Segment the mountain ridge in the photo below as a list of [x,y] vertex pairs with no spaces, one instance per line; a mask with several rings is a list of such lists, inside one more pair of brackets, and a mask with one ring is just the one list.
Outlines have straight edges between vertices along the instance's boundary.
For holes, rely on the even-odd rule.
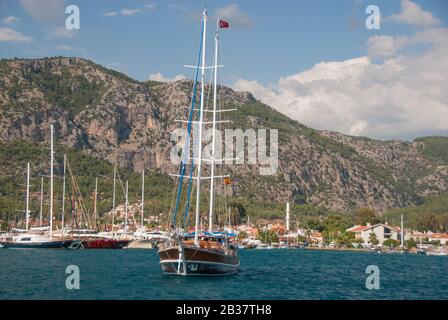
[[[165,83],[136,81],[119,72],[105,68],[89,60],[73,57],[56,57],[37,59],[0,59],[0,84],[5,90],[0,91],[0,140],[4,143],[20,140],[43,143],[49,140],[49,124],[55,123],[56,137],[60,143],[126,168],[137,171],[147,168],[164,172],[174,172],[175,168],[169,161],[169,153],[173,145],[169,134],[176,128],[175,119],[186,119],[191,97],[192,81],[188,80]],[[386,141],[362,137],[354,137],[331,131],[318,131],[293,120],[255,99],[251,93],[236,91],[221,85],[218,91],[222,107],[238,108],[236,112],[227,114],[234,127],[244,130],[270,128],[279,130],[279,166],[277,174],[272,176],[259,176],[254,165],[227,166],[235,181],[232,185],[232,193],[250,198],[311,204],[333,210],[350,211],[357,207],[370,207],[380,211],[418,204],[422,196],[439,194],[448,191],[448,162],[443,154],[437,154],[437,145],[444,145],[446,137],[431,140],[427,137],[418,138],[412,142],[397,140]]]

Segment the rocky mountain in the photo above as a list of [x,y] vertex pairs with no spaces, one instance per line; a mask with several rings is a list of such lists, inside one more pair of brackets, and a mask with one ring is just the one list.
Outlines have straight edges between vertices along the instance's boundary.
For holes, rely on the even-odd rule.
[[[9,143],[19,140],[30,142],[48,143],[50,123],[54,123],[57,142],[134,171],[140,171],[144,168],[156,169],[166,173],[177,171],[169,158],[174,142],[170,140],[171,134],[179,125],[174,119],[187,119],[191,96],[192,82],[187,80],[168,83],[148,82],[139,82],[87,60],[76,58],[57,57],[31,60],[24,59],[0,60],[0,143]],[[448,190],[448,161],[444,158],[433,157],[428,151],[434,149],[434,141],[419,139],[413,142],[395,141],[382,141],[344,135],[336,132],[314,130],[295,121],[256,100],[250,93],[234,91],[226,87],[218,87],[220,106],[224,108],[237,108],[235,112],[223,113],[221,118],[232,120],[227,128],[254,129],[278,129],[279,137],[278,158],[278,169],[274,175],[259,175],[259,165],[251,164],[228,165],[226,169],[233,175],[232,193],[255,200],[288,201],[312,204],[334,210],[349,211],[357,207],[371,207],[380,211],[417,204],[422,196],[439,194]],[[447,138],[438,138],[446,145]]]

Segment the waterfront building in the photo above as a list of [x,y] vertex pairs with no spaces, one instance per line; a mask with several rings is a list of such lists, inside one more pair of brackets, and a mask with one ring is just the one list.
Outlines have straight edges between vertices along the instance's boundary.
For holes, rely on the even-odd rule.
[[446,233],[428,233],[427,235],[428,239],[430,242],[435,241],[440,241],[440,244],[443,245],[447,245],[448,243],[448,234]]
[[[355,233],[355,239],[362,239],[365,244],[370,244],[372,232],[376,238],[379,242],[379,245],[382,245],[385,240],[389,239],[393,239],[399,241],[401,237],[400,228],[392,226],[386,223],[380,223],[372,225],[369,223],[365,226],[357,225],[346,230],[346,232],[351,232]],[[406,240],[409,237],[405,237]]]
[[319,232],[312,232],[310,235],[310,239],[311,243],[317,244],[319,245],[323,245],[324,239],[323,240],[323,235]]

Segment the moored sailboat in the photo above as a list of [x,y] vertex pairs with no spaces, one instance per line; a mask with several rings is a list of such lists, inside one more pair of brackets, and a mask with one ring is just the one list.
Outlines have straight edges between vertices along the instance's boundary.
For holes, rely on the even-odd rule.
[[2,243],[4,248],[19,249],[21,248],[26,249],[39,248],[44,249],[65,248],[69,246],[73,242],[70,240],[57,240],[48,236],[43,233],[38,233],[31,231],[13,237],[11,241],[6,241]]
[[[76,177],[73,172],[69,161],[67,160],[67,167],[71,182],[71,188],[68,188],[70,197],[71,215],[70,224],[64,226],[62,230],[64,237],[72,240],[72,245],[69,246],[70,249],[121,249],[125,247],[130,243],[131,239],[126,239],[122,237],[118,237],[112,232],[98,232],[99,228],[97,222],[97,211],[98,179],[95,179],[95,185],[93,207],[93,212],[91,215],[85,205]],[[115,210],[115,187],[114,189],[113,213]],[[115,185],[115,169],[114,167],[114,187]]]
[[9,241],[2,242],[2,246],[5,248],[63,248],[68,246],[71,244],[71,240],[67,239],[57,239],[53,237],[53,170],[54,154],[53,139],[54,129],[52,124],[50,130],[51,141],[50,156],[50,218],[49,216],[50,224],[48,227],[34,228],[29,227],[30,210],[29,209],[30,165],[28,162],[27,167],[27,187],[26,191],[25,230],[20,230],[21,232],[11,237]]
[[[187,130],[187,137],[180,166],[180,175],[174,175],[179,178],[175,205],[173,209],[171,220],[171,239],[159,245],[159,255],[161,268],[166,274],[185,275],[226,275],[238,272],[240,263],[238,247],[229,241],[228,233],[214,233],[213,226],[213,217],[215,213],[214,198],[214,180],[218,178],[225,178],[229,176],[215,176],[215,162],[219,162],[215,155],[215,134],[217,121],[216,116],[218,112],[217,107],[217,80],[219,33],[219,27],[228,27],[228,23],[218,19],[215,40],[214,75],[214,87],[213,110],[204,110],[205,93],[205,72],[206,42],[207,10],[205,9],[202,16],[202,29],[199,53],[197,62],[192,97]],[[210,181],[210,200],[208,223],[208,231],[199,230],[200,222],[201,182],[204,178]],[[204,116],[204,112],[211,112],[213,119],[207,123],[213,124],[212,133],[212,144],[210,158],[203,158],[202,151]],[[187,199],[182,227],[176,227],[183,183],[186,176],[188,184]],[[186,233],[192,187],[195,180],[196,195],[194,227],[194,232]],[[193,160],[188,158],[189,145],[191,138],[191,130],[193,122],[198,128],[198,136],[196,140],[197,151]],[[196,88],[198,81],[199,69],[201,73],[200,108],[196,108]],[[202,171],[202,161],[207,161],[210,165],[210,176],[204,177]],[[192,160],[189,170],[189,174],[186,173],[187,160]],[[193,121],[195,113],[199,121]],[[196,168],[196,176],[192,175]],[[218,110],[222,112],[231,110]]]

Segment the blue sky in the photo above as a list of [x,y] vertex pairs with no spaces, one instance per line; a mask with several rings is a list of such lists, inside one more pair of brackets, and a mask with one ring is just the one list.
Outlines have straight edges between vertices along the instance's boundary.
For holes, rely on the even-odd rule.
[[[281,95],[281,79],[313,69],[316,64],[328,62],[342,62],[368,56],[373,66],[383,66],[389,56],[372,54],[373,46],[368,44],[369,39],[378,40],[375,36],[385,36],[396,40],[400,37],[412,38],[420,31],[430,28],[445,29],[448,22],[448,2],[444,0],[416,1],[381,1],[343,0],[265,1],[255,0],[233,1],[190,1],[174,0],[170,1],[54,0],[0,0],[0,58],[25,57],[34,58],[59,55],[78,56],[93,60],[105,66],[119,70],[138,80],[161,77],[172,78],[182,75],[192,77],[192,71],[181,66],[194,63],[199,39],[201,10],[206,3],[211,19],[219,13],[230,22],[230,28],[222,31],[222,62],[225,66],[221,76],[221,82],[242,89],[253,89],[258,97],[294,118],[320,129],[330,129],[357,135],[365,134],[381,138],[410,138],[426,130],[422,127],[413,133],[400,131],[383,134],[374,134],[381,128],[371,126],[371,130],[363,129],[362,121],[369,123],[368,119],[352,119],[351,126],[334,126],[331,119],[324,123],[303,117],[304,109],[296,116],[294,110],[302,110],[300,105],[290,104],[282,106],[284,99],[277,101],[271,97]],[[75,4],[80,8],[81,24],[80,30],[69,32],[65,30],[65,6]],[[382,21],[380,30],[368,30],[365,26],[365,9],[368,4],[376,4],[381,10]],[[429,13],[436,23],[423,25],[416,22],[387,18],[392,15],[402,13],[411,15],[416,11]],[[408,57],[418,54],[428,46],[426,41],[417,45],[400,47],[400,54]],[[433,131],[428,123],[428,132],[445,133],[448,128],[437,126]],[[373,119],[377,122],[381,115],[373,115]],[[210,21],[210,30],[214,29],[214,22]],[[414,7],[406,10],[406,3]],[[342,123],[347,120],[336,119]],[[210,31],[210,42],[213,35]]]
[[[349,0],[325,1],[261,1],[257,0],[233,1],[120,1],[102,0],[88,1],[72,0],[64,4],[78,4],[81,15],[81,29],[75,32],[72,38],[52,36],[51,27],[65,25],[65,11],[60,12],[60,20],[43,21],[31,16],[24,10],[19,1],[4,1],[0,9],[0,20],[12,15],[19,18],[15,30],[33,39],[31,43],[1,43],[0,57],[36,57],[62,55],[81,56],[118,69],[139,80],[146,80],[150,74],[160,72],[169,78],[181,73],[189,73],[181,66],[193,62],[199,36],[199,22],[193,15],[199,16],[206,2],[211,16],[217,9],[236,3],[240,11],[246,14],[250,21],[247,25],[233,27],[223,32],[223,57],[226,67],[227,82],[237,78],[255,78],[264,83],[271,82],[283,75],[309,68],[321,61],[342,60],[365,54],[365,40],[373,34],[408,34],[415,30],[412,26],[404,26],[384,23],[379,31],[364,28],[365,8],[370,2]],[[436,1],[425,1],[425,9],[439,13],[436,17],[445,23],[448,15],[448,4],[445,0]],[[384,16],[400,10],[400,1],[374,1]],[[123,9],[138,9],[142,11],[131,16],[105,16],[103,14]],[[145,4],[155,5],[152,9],[141,9]],[[211,20],[210,29],[215,28]]]

